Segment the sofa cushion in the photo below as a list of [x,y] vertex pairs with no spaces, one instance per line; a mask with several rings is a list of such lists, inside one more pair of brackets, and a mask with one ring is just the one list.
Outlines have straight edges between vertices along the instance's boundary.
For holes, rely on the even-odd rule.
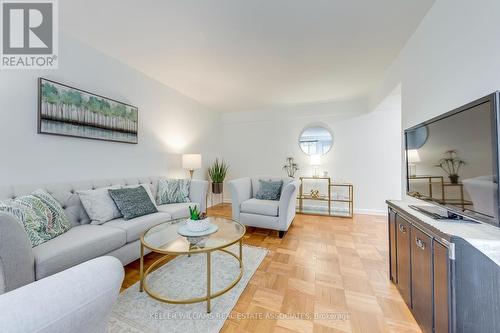
[[190,183],[190,179],[161,179],[158,181],[157,204],[159,205],[175,203],[183,203],[190,202],[189,195]]
[[259,180],[260,186],[260,187],[258,191],[255,196],[256,199],[267,200],[278,200],[280,199],[283,182],[282,180],[276,181],[271,181]]
[[142,216],[152,214],[158,212],[155,204],[151,200],[145,188],[141,186],[131,188],[125,188],[114,190],[109,190],[109,193],[115,203],[122,214],[124,219],[128,220]]
[[293,181],[293,178],[289,177],[279,177],[261,176],[257,176],[252,178],[251,177],[252,193],[252,197],[255,198],[260,188],[260,181],[258,180],[273,181],[283,181],[283,183],[280,191],[282,192],[286,185]]
[[93,190],[76,191],[86,212],[90,218],[93,224],[101,224],[114,219],[121,217],[122,215],[115,203],[108,192],[109,189],[119,189],[121,186],[113,186],[111,187],[101,188]]
[[115,228],[122,230],[126,233],[126,242],[128,243],[133,242],[139,239],[142,234],[148,229],[153,226],[160,223],[171,220],[172,218],[170,214],[162,212],[151,214],[139,217],[129,220],[124,220],[124,218],[117,219],[107,222],[103,226]]
[[200,206],[198,203],[174,203],[172,204],[167,204],[158,206],[158,210],[162,212],[165,212],[171,215],[173,219],[186,218],[190,217],[189,209],[190,205],[191,207],[196,206],[199,210]]
[[243,213],[256,214],[270,216],[278,216],[279,201],[271,200],[263,200],[252,198],[241,203],[241,212]]
[[80,225],[72,228],[65,233],[47,242],[33,248],[35,260],[35,271],[37,280],[56,273],[96,257],[101,256],[122,246],[126,243],[126,234],[123,230],[100,225]]

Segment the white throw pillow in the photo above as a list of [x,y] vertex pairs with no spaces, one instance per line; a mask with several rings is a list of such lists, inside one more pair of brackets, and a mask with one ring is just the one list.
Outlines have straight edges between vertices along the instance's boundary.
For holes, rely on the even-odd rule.
[[156,201],[152,193],[150,185],[146,183],[141,183],[143,184],[133,185],[124,186],[121,188],[135,188],[139,186],[141,186],[145,189],[153,204],[157,207]]
[[122,217],[122,215],[108,192],[109,189],[120,189],[122,186],[111,186],[113,187],[102,188],[91,190],[78,191],[77,193],[88,215],[91,220],[91,224],[102,224],[108,221]]

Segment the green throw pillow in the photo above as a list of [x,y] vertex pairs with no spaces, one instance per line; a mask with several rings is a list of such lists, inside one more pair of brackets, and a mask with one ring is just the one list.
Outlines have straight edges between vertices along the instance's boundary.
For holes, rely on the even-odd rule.
[[258,199],[265,200],[276,200],[274,201],[280,200],[281,193],[281,189],[283,184],[283,180],[277,181],[271,181],[259,180],[260,186],[259,190],[257,192],[255,197]]
[[158,212],[157,208],[151,200],[147,192],[143,186],[139,186],[134,188],[112,189],[108,190],[111,197],[123,216],[125,220],[129,220],[138,217]]
[[22,224],[33,247],[37,246],[60,235],[71,228],[70,223],[60,205],[56,200],[43,190],[38,190],[32,194],[0,202],[0,211],[7,213],[13,216]]
[[183,203],[192,202],[189,198],[190,179],[159,179],[158,184],[157,201],[158,205],[168,204],[175,203]]

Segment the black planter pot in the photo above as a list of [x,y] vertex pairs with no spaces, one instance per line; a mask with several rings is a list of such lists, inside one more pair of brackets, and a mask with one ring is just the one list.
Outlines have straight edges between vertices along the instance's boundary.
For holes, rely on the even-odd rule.
[[223,185],[223,183],[212,183],[212,193],[217,194],[218,194],[222,193]]
[[449,179],[452,185],[453,184],[458,184],[459,176],[460,175],[454,174],[450,175],[449,174]]

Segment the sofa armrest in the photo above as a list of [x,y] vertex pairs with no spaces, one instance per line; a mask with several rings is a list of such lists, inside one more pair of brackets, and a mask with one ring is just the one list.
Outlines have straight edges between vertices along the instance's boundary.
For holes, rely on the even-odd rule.
[[295,180],[286,185],[283,189],[280,199],[279,206],[279,230],[286,231],[293,220],[295,216],[296,208],[297,193],[299,186],[299,181]]
[[123,267],[118,259],[109,256],[97,258],[35,282],[0,296],[0,332],[57,332],[107,332],[108,320],[111,309],[117,298],[124,275]]
[[35,281],[35,277],[34,256],[31,244],[22,225],[13,216],[4,213],[0,213],[0,294],[10,291]]
[[195,203],[199,203],[201,212],[206,212],[206,201],[208,192],[209,182],[204,180],[191,180],[189,197],[191,201]]
[[251,180],[248,176],[244,178],[239,178],[228,182],[229,189],[231,193],[232,215],[233,219],[239,221],[240,213],[240,207],[241,203],[251,198],[252,189],[251,184]]

